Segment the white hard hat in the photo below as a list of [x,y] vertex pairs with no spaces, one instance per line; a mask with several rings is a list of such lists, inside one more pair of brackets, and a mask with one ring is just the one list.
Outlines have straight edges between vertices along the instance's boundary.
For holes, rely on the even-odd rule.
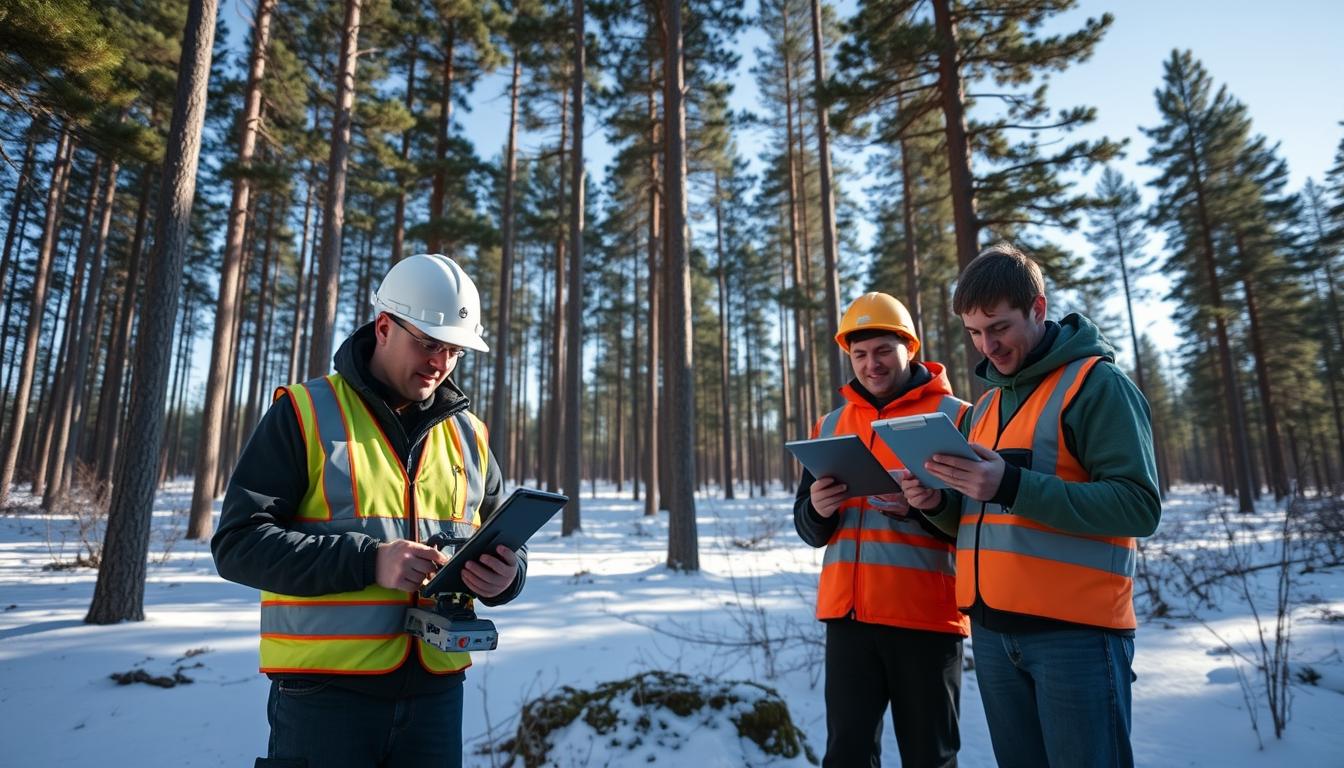
[[483,339],[479,295],[473,282],[455,261],[441,254],[418,254],[404,258],[390,269],[370,299],[374,308],[409,321],[428,336],[443,342],[487,353],[489,348]]

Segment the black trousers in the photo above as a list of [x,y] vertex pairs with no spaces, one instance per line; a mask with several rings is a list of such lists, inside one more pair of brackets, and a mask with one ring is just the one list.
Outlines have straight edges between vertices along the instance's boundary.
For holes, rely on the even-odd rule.
[[906,629],[842,619],[828,621],[825,663],[825,694],[828,735],[823,768],[877,768],[880,764],[883,716],[889,706],[903,768],[955,768],[960,742],[958,718],[963,649],[961,636],[955,634]]

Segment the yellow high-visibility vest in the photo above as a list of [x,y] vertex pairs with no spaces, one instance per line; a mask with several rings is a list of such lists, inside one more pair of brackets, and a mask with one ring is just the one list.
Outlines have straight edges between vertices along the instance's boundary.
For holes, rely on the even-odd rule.
[[[290,529],[318,535],[358,531],[381,541],[404,539],[423,541],[441,531],[456,537],[469,537],[479,525],[489,455],[487,430],[480,420],[465,410],[442,421],[426,434],[415,478],[410,477],[373,414],[357,391],[337,373],[275,390],[276,400],[288,393],[301,428],[306,449],[309,483]],[[295,596],[263,591],[261,595],[260,669],[264,672],[379,674],[397,669],[414,649],[425,670],[439,674],[455,673],[471,665],[469,653],[445,653],[405,633],[405,609],[433,601],[373,584],[359,591],[317,596]]]

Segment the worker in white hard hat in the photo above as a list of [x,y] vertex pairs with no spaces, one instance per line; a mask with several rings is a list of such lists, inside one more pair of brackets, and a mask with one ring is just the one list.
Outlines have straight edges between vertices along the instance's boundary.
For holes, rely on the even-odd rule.
[[[220,576],[261,590],[260,670],[270,677],[268,756],[256,765],[370,768],[381,765],[461,766],[462,680],[470,655],[443,651],[406,632],[406,610],[421,605],[419,589],[448,557],[427,542],[432,536],[466,538],[494,513],[501,500],[502,476],[488,446],[488,432],[451,376],[468,349],[486,353],[478,290],[460,266],[447,256],[413,255],[392,266],[370,299],[377,316],[349,336],[336,353],[334,374],[277,389],[273,405],[255,429],[230,479],[212,549]],[[515,553],[503,546],[467,564],[462,580],[485,605],[501,605],[517,596],[525,583],[526,549]]]

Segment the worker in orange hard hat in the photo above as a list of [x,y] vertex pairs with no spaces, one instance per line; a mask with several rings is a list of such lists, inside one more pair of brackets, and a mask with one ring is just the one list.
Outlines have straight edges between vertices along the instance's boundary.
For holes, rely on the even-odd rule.
[[[815,478],[804,468],[794,507],[795,526],[802,540],[815,547],[826,547],[818,592],[816,617],[826,623],[825,683],[828,735],[824,766],[878,765],[883,715],[889,707],[903,766],[939,767],[955,765],[960,742],[958,720],[963,638],[969,634],[967,619],[958,611],[955,599],[955,541],[912,510],[900,493],[863,497],[849,495],[845,485],[833,477]],[[888,294],[873,291],[858,298],[845,311],[835,342],[848,354],[855,377],[841,389],[844,405],[818,419],[810,437],[858,435],[888,471],[900,470],[903,465],[870,427],[874,420],[942,411],[959,424],[969,405],[954,396],[943,365],[912,360],[921,346],[910,314],[902,303]]]

